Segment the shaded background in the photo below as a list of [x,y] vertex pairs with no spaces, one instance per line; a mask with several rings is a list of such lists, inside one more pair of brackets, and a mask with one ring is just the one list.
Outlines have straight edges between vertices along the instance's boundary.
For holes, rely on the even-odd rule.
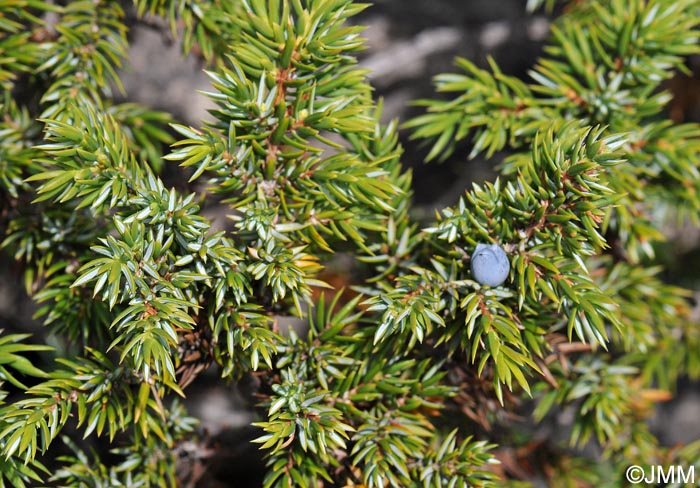
[[[543,13],[526,14],[523,0],[379,0],[355,20],[367,27],[368,50],[361,55],[361,64],[372,70],[371,79],[378,97],[384,97],[385,119],[405,120],[421,112],[410,101],[434,96],[430,78],[440,72],[453,71],[454,56],[464,56],[484,68],[488,56],[492,56],[505,73],[527,79],[527,72],[540,54],[548,34],[550,18]],[[210,84],[200,60],[194,56],[182,57],[178,42],[173,39],[166,24],[137,22],[134,13],[129,12],[131,44],[128,65],[120,72],[125,88],[124,100],[134,101],[172,113],[178,122],[196,126],[208,118],[207,109],[213,105],[198,90],[210,90]],[[207,472],[201,479],[199,486],[247,488],[260,486],[262,463],[256,447],[247,442],[259,433],[247,425],[256,418],[241,392],[246,386],[228,386],[217,381],[217,372],[213,369],[189,386],[187,402],[190,412],[202,420],[202,437],[208,439]],[[491,178],[504,154],[497,154],[489,160],[467,160],[468,149],[466,145],[445,163],[424,165],[423,160],[428,151],[410,140],[403,130],[400,138],[405,150],[402,162],[414,171],[414,189],[418,215],[430,216],[435,209],[454,204],[471,182]],[[654,431],[665,446],[700,438],[700,386],[683,381],[674,400],[660,406],[653,422]],[[669,244],[665,244],[666,280],[696,289],[700,288],[697,277],[700,270],[699,232],[692,228],[677,229],[668,225]],[[11,331],[28,331],[43,335],[42,325],[31,318],[36,306],[24,294],[19,271],[2,265],[8,260],[0,261],[0,323]],[[700,82],[698,78],[678,76],[668,86],[676,96],[669,110],[674,119],[682,121],[700,120]],[[182,172],[170,162],[163,175],[167,185],[183,185]],[[204,208],[207,216],[223,225],[226,209],[214,204]],[[567,430],[561,425],[544,425],[539,427],[544,435],[560,436]],[[689,67],[698,61],[690,59]]]

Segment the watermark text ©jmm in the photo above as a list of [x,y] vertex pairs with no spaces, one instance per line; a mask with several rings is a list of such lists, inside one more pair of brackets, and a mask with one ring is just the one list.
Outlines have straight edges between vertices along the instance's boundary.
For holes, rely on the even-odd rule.
[[645,483],[653,485],[674,483],[672,484],[683,484],[694,485],[695,481],[695,466],[689,466],[673,465],[669,466],[655,465],[649,466],[645,468],[638,465],[632,465],[626,469],[625,476],[628,482],[635,484]]

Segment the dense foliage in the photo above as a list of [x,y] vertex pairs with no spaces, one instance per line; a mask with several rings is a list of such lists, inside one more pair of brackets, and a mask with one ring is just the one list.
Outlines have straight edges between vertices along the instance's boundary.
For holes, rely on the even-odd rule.
[[[224,382],[256,375],[261,446],[268,464],[265,486],[468,487],[524,486],[538,477],[553,486],[621,486],[628,464],[695,464],[700,458],[700,442],[674,449],[662,448],[646,426],[654,401],[667,397],[681,376],[700,377],[700,328],[691,315],[688,291],[662,282],[653,252],[670,214],[696,223],[700,210],[700,125],[672,123],[662,115],[670,97],[662,85],[699,47],[700,2],[696,0],[593,0],[572,2],[552,27],[552,38],[527,83],[502,73],[494,62],[486,69],[458,59],[459,73],[436,77],[440,99],[419,102],[427,110],[404,126],[431,146],[428,159],[444,159],[469,143],[472,156],[511,149],[497,181],[476,185],[426,226],[411,214],[411,173],[401,168],[396,122],[381,124],[381,109],[355,57],[362,48],[361,27],[347,21],[367,6],[348,0],[133,1],[139,16],[164,16],[181,37],[184,52],[194,49],[206,60],[212,81],[213,121],[199,128],[171,124],[179,139],[172,139],[169,115],[112,99],[128,42],[120,2],[15,0],[0,3],[0,135],[0,235],[5,262],[15,261],[57,347],[34,345],[26,334],[0,334],[0,486],[24,486],[46,481],[64,486],[177,486],[174,458],[183,442],[195,440],[194,424],[178,399],[203,370],[215,366]],[[214,232],[200,209],[205,196],[168,189],[157,174],[174,161],[229,207],[235,230]],[[497,288],[478,284],[469,265],[477,245],[494,243],[504,249],[510,262],[510,276]],[[318,275],[338,251],[355,256],[364,279],[350,297],[322,282]],[[537,438],[512,416],[532,408],[536,423],[565,413],[572,416],[571,448]],[[81,449],[67,434],[62,438],[74,455],[51,454],[68,423],[84,438],[105,436],[115,449],[109,462]],[[308,319],[308,333],[281,330],[278,319],[291,314]],[[604,462],[574,448],[590,442],[599,444]],[[29,359],[54,352],[55,366],[41,369]],[[505,458],[536,467],[525,479]],[[45,462],[61,465],[49,474]]]

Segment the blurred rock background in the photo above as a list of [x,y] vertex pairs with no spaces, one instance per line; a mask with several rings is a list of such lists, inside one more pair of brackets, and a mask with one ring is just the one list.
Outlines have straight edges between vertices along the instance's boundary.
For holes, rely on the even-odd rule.
[[[367,50],[361,55],[361,64],[372,70],[371,79],[378,97],[384,98],[385,118],[405,121],[421,111],[410,103],[416,99],[435,96],[431,84],[432,75],[453,70],[454,56],[466,57],[484,67],[488,56],[492,56],[505,73],[527,79],[527,72],[541,52],[549,31],[550,18],[542,13],[527,14],[522,0],[378,0],[355,21],[366,26]],[[219,383],[213,369],[188,388],[187,403],[191,413],[202,419],[202,445],[194,447],[186,459],[194,473],[191,486],[248,488],[261,486],[262,462],[255,446],[247,442],[259,434],[248,424],[256,418],[240,387]],[[134,101],[172,113],[178,122],[196,126],[208,118],[207,109],[213,106],[199,90],[210,90],[210,84],[201,61],[192,55],[183,58],[178,44],[164,24],[138,22],[131,12],[129,63],[120,73],[125,87],[124,100]],[[471,182],[493,177],[494,168],[504,155],[498,154],[490,160],[467,160],[468,147],[443,164],[422,164],[427,151],[408,139],[408,134],[401,132],[404,151],[403,163],[414,171],[414,192],[419,214],[430,217],[435,209],[454,204]],[[676,399],[660,407],[652,424],[665,445],[700,438],[700,387],[685,381],[680,387]],[[32,320],[34,305],[25,295],[18,270],[0,268],[0,321],[6,329],[43,333],[42,325]],[[686,271],[700,268],[699,233],[694,227],[678,230],[670,225],[669,268],[668,279],[698,289],[700,284],[696,273]],[[677,77],[669,87],[677,94],[669,113],[678,121],[700,119],[700,78]],[[213,205],[205,209],[209,217],[224,226],[226,209]],[[164,177],[168,183],[177,185],[182,174],[175,168],[167,166]],[[692,263],[690,267],[675,264],[680,254]],[[545,426],[554,436],[561,426]]]

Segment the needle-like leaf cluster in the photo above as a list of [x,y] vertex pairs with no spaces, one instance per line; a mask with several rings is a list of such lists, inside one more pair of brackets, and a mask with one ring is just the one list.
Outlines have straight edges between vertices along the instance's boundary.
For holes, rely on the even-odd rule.
[[[5,261],[14,261],[56,348],[30,343],[27,335],[0,332],[0,486],[22,487],[45,480],[65,486],[179,486],[184,476],[175,461],[187,445],[198,445],[194,424],[179,399],[202,372],[214,367],[222,380],[255,382],[260,446],[267,463],[264,487],[472,487],[523,486],[521,465],[533,467],[552,487],[620,481],[628,464],[697,463],[700,443],[672,450],[662,447],[645,424],[656,402],[671,396],[680,377],[700,378],[700,331],[685,289],[664,283],[653,255],[668,225],[659,216],[671,213],[696,222],[700,203],[700,126],[667,121],[664,83],[698,48],[698,0],[593,0],[572,3],[552,26],[552,38],[527,82],[504,74],[493,61],[487,68],[459,59],[460,74],[443,74],[434,80],[443,99],[420,101],[427,111],[403,126],[431,146],[428,160],[510,151],[497,180],[470,187],[454,206],[440,210],[432,223],[418,222],[411,206],[411,173],[401,168],[397,121],[382,123],[382,109],[355,58],[363,48],[362,29],[351,20],[368,6],[348,0],[133,1],[140,18],[164,17],[186,51],[202,54],[212,81],[212,119],[198,128],[172,123],[167,114],[111,99],[127,49],[125,15],[117,1],[50,2],[16,0],[0,4],[0,237]],[[496,243],[509,256],[510,274],[500,287],[483,286],[471,273],[471,257],[477,245]],[[574,449],[533,438],[514,418],[530,404],[535,425],[567,413],[573,420],[564,436]],[[339,253],[353,256],[359,282],[351,289],[330,291],[323,273]],[[230,226],[219,231],[202,210],[216,198],[226,205]],[[158,171],[177,161],[191,186],[168,188]],[[81,445],[72,433],[111,444],[109,460]],[[606,456],[601,468],[574,448],[596,441]],[[60,435],[73,454],[54,456],[54,442]],[[293,315],[309,326],[300,332],[282,326]],[[532,9],[556,2],[530,1]]]

